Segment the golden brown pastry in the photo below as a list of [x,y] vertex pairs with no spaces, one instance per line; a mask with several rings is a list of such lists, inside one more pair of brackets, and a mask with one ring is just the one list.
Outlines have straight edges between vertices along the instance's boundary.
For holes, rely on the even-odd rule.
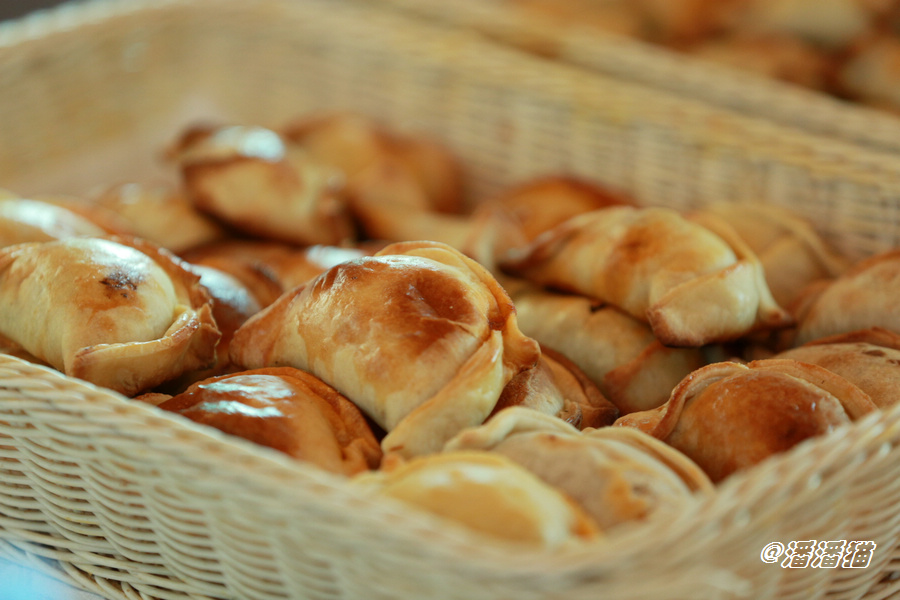
[[357,113],[340,112],[313,116],[297,121],[285,127],[282,133],[289,143],[300,148],[318,162],[338,168],[347,177],[348,193],[352,196],[362,196],[377,204],[379,200],[412,208],[448,213],[459,213],[462,208],[462,185],[461,170],[457,161],[445,148],[425,137],[405,135],[389,131],[374,120]]
[[404,184],[402,178],[394,178],[396,185],[392,188],[383,182],[378,187],[384,191],[383,195],[370,194],[356,199],[354,204],[368,234],[388,241],[427,240],[445,243],[464,253],[495,273],[497,261],[503,260],[512,249],[521,249],[541,233],[576,215],[603,207],[631,203],[629,198],[591,183],[570,177],[553,176],[540,178],[506,190],[497,196],[480,202],[471,215],[444,214],[427,208],[411,207],[409,202],[396,200],[410,193],[401,189]]
[[811,284],[807,290],[799,296],[794,308],[797,324],[794,346],[829,336],[874,327],[880,327],[900,333],[900,313],[896,309],[896,300],[900,294],[900,250],[891,250],[858,262],[836,279],[825,283]]
[[829,248],[808,222],[783,207],[756,203],[731,203],[721,202],[708,205],[691,216],[702,225],[703,219],[709,217],[722,219],[737,232],[759,259],[763,267],[767,283],[775,300],[780,306],[788,307],[807,285],[817,280],[834,278],[847,269],[849,262]]
[[196,128],[185,132],[170,154],[180,167],[185,188],[194,205],[236,229],[257,236],[298,244],[336,244],[354,238],[353,227],[340,194],[342,189],[342,176],[332,168],[317,163],[296,149],[289,147],[276,132],[259,127],[228,126],[216,128]]
[[543,345],[557,349],[579,367],[623,414],[658,407],[667,400],[673,388],[689,373],[705,364],[704,354],[697,348],[668,348],[657,340],[648,325],[614,307],[576,295],[555,293],[503,278],[503,283],[516,306],[519,325],[523,332]]
[[231,359],[241,367],[292,366],[310,371],[348,397],[388,433],[383,442],[383,449],[409,456],[437,451],[445,440],[464,427],[480,424],[491,413],[505,385],[518,373],[535,365],[540,355],[538,344],[518,331],[512,301],[485,268],[446,245],[430,242],[409,242],[390,245],[371,257],[364,257],[338,265],[305,285],[288,293],[249,320],[236,333],[231,345]]
[[800,347],[782,352],[775,357],[796,360],[821,366],[847,379],[867,394],[878,408],[884,409],[896,404],[900,399],[900,334],[879,328],[865,330],[832,336],[810,342]]
[[224,237],[225,233],[221,226],[197,211],[188,198],[181,192],[168,186],[128,183],[110,187],[92,199],[93,203],[116,214],[127,223],[130,233],[161,246],[177,254]]
[[573,363],[563,355],[547,347],[542,347],[540,359],[535,367],[520,372],[505,386],[491,414],[492,418],[501,411],[511,407],[529,408],[562,420],[578,429],[601,427],[611,425],[619,415],[619,410],[606,399],[594,383]]
[[200,277],[200,283],[206,290],[210,298],[212,309],[212,315],[221,336],[216,347],[216,360],[213,366],[196,370],[189,370],[160,386],[159,390],[174,394],[182,392],[192,383],[208,378],[233,372],[239,370],[231,362],[229,353],[230,343],[235,331],[248,319],[264,307],[253,291],[232,275],[212,267],[193,265],[189,265],[190,270]]
[[735,472],[756,464],[768,457],[787,450],[806,439],[827,433],[878,409],[867,394],[844,378],[819,366],[788,359],[757,360],[746,365],[730,362],[716,363],[697,370],[680,383],[667,403],[658,408],[621,417],[615,425],[636,428],[664,441],[696,462],[717,483]]
[[106,235],[108,232],[92,221],[65,208],[37,200],[20,198],[10,193],[0,190],[0,247],[29,242],[41,242],[78,236],[93,237]]
[[379,466],[382,450],[360,411],[337,391],[310,374],[297,369],[284,367],[239,372],[208,379],[195,383],[182,393],[158,404],[161,409],[178,413],[192,420],[282,452],[294,458],[312,463],[329,471],[350,476]]
[[514,186],[483,202],[476,211],[488,207],[493,210],[502,210],[509,214],[517,224],[525,240],[529,242],[535,239],[538,235],[563,223],[574,216],[611,206],[626,205],[634,205],[633,199],[622,193],[611,190],[594,183],[568,176],[545,176]]
[[302,248],[282,243],[234,239],[216,242],[197,248],[184,254],[183,258],[192,264],[210,267],[229,273],[251,289],[263,306],[267,306],[283,293],[308,281],[323,272],[341,263],[374,253],[366,249],[316,245]]
[[753,330],[771,328],[789,323],[789,316],[772,299],[759,261],[734,231],[721,222],[716,222],[716,231],[687,219],[672,209],[622,206],[603,209],[577,216],[539,237],[518,260],[512,260],[501,266],[536,283],[578,293],[614,305],[650,325],[656,337],[664,344],[674,346],[697,346],[739,337]]
[[130,395],[167,381],[189,370],[208,367],[215,359],[215,347],[220,335],[213,319],[209,297],[196,276],[187,270],[173,255],[149,243],[132,240],[126,245],[117,241],[95,238],[69,238],[64,240],[16,245],[0,250],[0,332],[32,355],[69,375]]
[[521,251],[541,234],[558,226],[575,216],[610,206],[635,204],[630,197],[587,181],[565,176],[546,176],[512,187],[495,196],[480,203],[468,220],[469,229],[460,249],[490,269],[496,272],[496,265],[509,259],[512,252]]
[[652,517],[677,514],[698,493],[710,493],[714,486],[700,468],[679,452],[647,434],[623,427],[595,429],[582,433],[542,414],[515,408],[503,412],[482,426],[465,430],[450,440],[445,447],[445,451],[482,450],[503,455],[524,467],[548,484],[563,491],[584,509],[604,532],[627,523],[640,522]]
[[514,462],[500,455],[485,452],[457,451],[418,457],[408,462],[399,461],[385,465],[381,471],[358,476],[352,480],[362,494],[390,497],[418,507],[439,516],[456,522],[482,534],[516,543],[552,548],[593,539],[598,535],[597,527],[585,513],[566,496]]

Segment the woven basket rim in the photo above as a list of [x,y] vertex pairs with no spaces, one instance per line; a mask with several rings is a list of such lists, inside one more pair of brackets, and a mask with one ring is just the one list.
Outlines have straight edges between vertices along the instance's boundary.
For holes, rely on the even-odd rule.
[[[377,0],[383,4],[424,18],[442,20],[454,25],[482,31],[492,38],[534,37],[556,45],[560,59],[578,67],[657,88],[662,92],[700,101],[741,114],[746,110],[757,109],[739,96],[759,97],[770,114],[753,114],[758,118],[771,119],[785,126],[806,129],[813,125],[829,129],[821,135],[863,144],[879,151],[893,153],[900,149],[900,117],[889,112],[728,65],[705,60],[620,33],[602,30],[579,22],[559,23],[505,7],[502,0],[464,0],[447,4],[439,0]],[[642,71],[671,74],[671,79],[666,81],[642,75]],[[596,59],[598,55],[615,57],[616,63]],[[738,103],[734,107],[723,102],[722,97]],[[802,126],[793,121],[799,118],[805,122]]]
[[[555,549],[523,546],[483,537],[462,527],[390,498],[365,498],[362,502],[374,512],[362,517],[373,522],[391,521],[409,526],[409,530],[400,532],[414,542],[422,530],[445,533],[444,547],[434,543],[439,552],[478,571],[500,568],[510,575],[534,573],[536,569],[555,573],[587,573],[597,568],[605,569],[610,561],[626,562],[638,559],[647,548],[677,547],[696,530],[696,524],[729,522],[738,527],[744,521],[748,489],[755,492],[754,502],[765,499],[773,488],[781,491],[786,498],[815,490],[827,478],[853,469],[860,462],[859,445],[870,450],[871,441],[889,435],[900,439],[900,408],[900,404],[886,411],[871,414],[860,421],[841,427],[827,436],[807,440],[787,452],[774,456],[753,468],[734,474],[719,485],[714,494],[688,505],[684,511],[667,523],[652,520],[613,532],[606,538]],[[281,490],[283,501],[291,501],[285,483],[302,481],[330,494],[359,501],[358,490],[345,479],[271,450],[221,432],[81,380],[73,379],[51,368],[33,364],[12,356],[0,354],[0,387],[14,387],[1,371],[11,369],[41,385],[64,391],[76,391],[95,402],[122,403],[115,410],[124,417],[137,419],[148,427],[167,427],[174,438],[187,436],[190,443],[214,447],[230,464],[242,467],[236,478],[243,484],[269,490]],[[813,460],[824,448],[831,462]],[[652,526],[654,535],[645,535]],[[466,548],[466,554],[459,553],[459,548]],[[890,443],[885,439],[878,448]],[[481,551],[472,555],[473,548]]]

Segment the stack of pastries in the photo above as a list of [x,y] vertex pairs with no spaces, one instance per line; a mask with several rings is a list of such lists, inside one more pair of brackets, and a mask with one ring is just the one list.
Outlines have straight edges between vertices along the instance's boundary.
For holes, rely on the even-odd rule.
[[[638,39],[709,62],[742,70],[893,112],[900,112],[900,3],[896,0],[494,0],[503,10],[540,26],[551,24],[555,27],[593,29]],[[543,43],[540,48],[545,54],[556,50]]]
[[166,155],[181,185],[118,184],[87,198],[0,196],[0,349],[201,424],[348,478],[361,494],[394,498],[494,538],[554,547],[601,539],[612,532],[683,510],[736,472],[893,404],[900,375],[900,320],[893,301],[900,289],[900,251],[852,263],[829,248],[810,225],[780,206],[715,204],[690,212],[639,205],[628,195],[558,173],[518,184],[491,198],[464,199],[464,168],[451,152],[429,138],[399,133],[361,115],[339,113],[297,121],[280,130],[251,126],[209,126],[186,129]]

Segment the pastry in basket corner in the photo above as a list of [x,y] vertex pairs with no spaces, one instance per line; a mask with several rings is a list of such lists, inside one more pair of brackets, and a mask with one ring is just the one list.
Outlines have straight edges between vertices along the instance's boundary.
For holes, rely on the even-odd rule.
[[659,207],[614,206],[576,216],[540,236],[519,254],[499,265],[506,270],[539,284],[577,293],[617,306],[632,316],[649,324],[655,336],[664,344],[672,346],[696,346],[739,338],[753,331],[777,328],[790,322],[790,316],[773,300],[760,262],[747,245],[724,221],[711,219],[698,223],[671,209]]
[[659,408],[630,414],[620,418],[615,425],[636,428],[664,441],[696,462],[714,482],[719,482],[733,473],[750,467],[770,456],[787,450],[806,439],[825,434],[877,410],[875,403],[864,391],[843,377],[817,365],[783,358],[753,361],[746,365],[735,362],[712,363],[691,373],[674,389],[669,400]]
[[397,461],[387,465],[379,471],[360,475],[350,481],[357,492],[365,496],[375,496],[395,499],[492,538],[492,542],[502,541],[548,548],[557,548],[594,540],[600,535],[597,525],[583,509],[563,492],[546,483],[522,466],[500,454],[463,450],[416,457],[408,461]]
[[[536,368],[542,357],[538,343],[522,334],[516,323],[515,310],[507,294],[485,268],[447,245],[434,242],[404,242],[390,245],[374,255],[343,263],[288,293],[249,320],[236,332],[231,345],[231,360],[240,367],[291,366],[310,371],[348,397],[388,433],[382,442],[383,450],[410,456],[438,451],[447,439],[465,427],[481,424],[494,410],[507,384],[522,373]],[[522,386],[523,391],[545,387],[536,379]]]
[[309,373],[289,367],[245,371],[214,377],[194,383],[183,392],[175,396],[153,393],[135,398],[200,423],[279,451],[299,460],[311,463],[330,472],[350,476],[379,466],[383,454],[374,433],[357,407],[331,387]]
[[683,510],[684,504],[713,491],[713,484],[699,467],[679,451],[640,431],[618,427],[591,428],[580,431],[560,420],[539,412],[512,407],[481,426],[465,430],[446,443],[444,451],[478,450],[501,454],[521,465],[550,485],[563,491],[589,514],[603,532],[609,532],[621,526],[675,514]]
[[220,334],[213,318],[209,296],[196,277],[176,256],[148,242],[133,238],[79,238],[19,244],[0,250],[0,335],[32,356],[68,375],[129,395],[141,392],[190,370],[211,365],[215,360],[215,350]]
[[642,432],[622,428],[578,429],[556,417],[522,407],[511,407],[500,412],[485,424],[462,430],[445,444],[440,453],[406,459],[396,454],[387,455],[379,471],[362,474],[350,482],[363,494],[392,497],[500,540],[532,544],[550,548],[595,541],[653,519],[666,519],[685,510],[687,505],[713,492],[713,484],[700,468],[676,450]]

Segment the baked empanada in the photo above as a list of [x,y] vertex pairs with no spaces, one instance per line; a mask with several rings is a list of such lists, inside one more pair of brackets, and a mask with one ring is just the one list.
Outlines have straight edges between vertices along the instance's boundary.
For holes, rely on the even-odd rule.
[[337,265],[302,287],[296,288],[246,322],[234,336],[231,346],[231,360],[245,368],[292,366],[312,372],[345,395],[389,433],[383,441],[383,449],[408,456],[438,451],[446,439],[465,427],[480,424],[491,413],[505,385],[518,373],[535,365],[540,355],[538,343],[518,331],[514,308],[507,294],[484,268],[448,246],[432,242],[396,243],[373,255]]
[[827,433],[878,409],[867,394],[844,378],[819,366],[788,359],[756,360],[746,365],[730,362],[714,363],[693,372],[676,387],[667,403],[657,409],[634,413],[620,418],[615,425],[636,428],[664,441],[686,455],[700,466],[714,482],[719,482],[735,472],[752,466],[770,456],[787,450],[806,439]]
[[782,352],[775,357],[796,360],[821,366],[847,379],[866,393],[877,407],[884,409],[900,402],[900,334],[879,328],[875,328],[829,337],[811,342],[799,347]]
[[248,319],[264,307],[253,291],[236,278],[227,273],[211,267],[194,265],[190,265],[190,270],[200,277],[200,283],[205,289],[210,297],[213,318],[221,335],[216,347],[216,360],[213,366],[196,370],[189,370],[162,385],[158,390],[173,394],[183,392],[188,385],[201,380],[233,372],[237,370],[231,362],[229,352],[230,343],[235,331]]
[[610,206],[635,204],[630,197],[590,182],[570,177],[555,176],[535,179],[510,188],[495,196],[479,203],[469,220],[471,229],[462,250],[494,271],[495,265],[508,259],[511,252],[520,251],[543,233],[556,227],[575,216]]
[[858,262],[839,277],[829,282],[811,284],[795,303],[796,332],[793,344],[798,345],[829,336],[875,327],[880,327],[900,333],[900,310],[896,301],[900,294],[900,250],[892,250]]
[[283,129],[282,134],[289,143],[298,147],[318,162],[338,168],[347,178],[349,195],[354,196],[371,196],[372,202],[380,199],[411,208],[456,214],[462,210],[462,185],[461,168],[454,156],[439,144],[425,137],[400,134],[386,129],[374,120],[360,114],[344,112],[315,116],[292,123]]
[[457,451],[418,457],[408,462],[398,461],[384,465],[381,471],[361,475],[351,480],[362,494],[395,498],[484,534],[519,544],[528,544],[552,548],[596,538],[598,534],[596,525],[572,500],[511,460],[497,454],[471,451]]
[[378,467],[382,458],[379,444],[362,414],[354,405],[335,390],[309,373],[288,367],[240,372],[199,381],[180,394],[158,404],[161,409],[178,413],[196,422],[214,427],[222,431],[274,449],[332,472],[349,476]]
[[114,213],[126,223],[130,233],[161,246],[177,254],[224,237],[226,233],[221,226],[203,214],[199,213],[187,197],[180,191],[165,185],[153,185],[129,183],[111,187],[91,199],[92,203]]
[[772,205],[743,203],[714,203],[693,214],[692,218],[702,224],[705,217],[721,218],[743,239],[759,259],[774,300],[782,307],[789,307],[806,286],[816,280],[834,278],[846,270],[849,263],[828,247],[808,222],[784,208]]
[[564,356],[549,348],[542,347],[540,359],[535,367],[520,372],[505,386],[490,417],[511,407],[525,407],[562,420],[578,429],[589,427],[593,428],[611,425],[619,415],[619,411],[575,364]]
[[657,340],[647,324],[613,307],[582,296],[556,293],[504,278],[503,283],[516,306],[519,325],[523,332],[543,345],[556,349],[572,361],[598,386],[600,390],[623,414],[658,407],[667,400],[673,389],[688,373],[706,364],[701,349],[665,347]]
[[342,176],[332,168],[315,162],[297,150],[288,147],[276,132],[258,127],[230,126],[217,128],[198,128],[187,131],[170,153],[180,167],[185,188],[194,205],[200,210],[212,215],[236,229],[253,235],[298,244],[336,244],[354,238],[354,230],[342,196]]
[[373,253],[367,250],[356,248],[316,245],[303,248],[282,243],[246,240],[224,240],[197,248],[183,254],[183,258],[191,264],[212,267],[230,274],[243,282],[258,295],[263,306],[267,306],[284,292],[304,283],[337,264]]
[[42,201],[20,198],[0,190],[0,247],[30,242],[42,242],[80,236],[90,237],[105,236],[108,232],[92,221],[65,208]]
[[789,316],[773,300],[758,260],[732,229],[718,220],[715,232],[666,208],[640,208],[621,206],[603,209],[577,216],[537,238],[517,260],[510,260],[501,266],[537,283],[578,293],[617,306],[636,318],[649,323],[656,337],[664,344],[672,346],[697,346],[736,338],[754,330],[775,327],[789,323]]
[[604,532],[624,524],[643,521],[653,516],[678,513],[697,493],[710,493],[714,486],[700,468],[679,452],[647,434],[622,427],[595,429],[582,433],[542,414],[517,408],[504,411],[480,427],[467,429],[447,442],[445,451],[482,450],[500,454],[518,463],[550,485],[563,491],[584,509]]
[[24,350],[68,375],[130,395],[145,390],[193,369],[205,368],[215,361],[215,348],[220,335],[212,316],[210,300],[198,277],[190,272],[171,254],[148,243],[131,240],[128,245],[112,240],[93,238],[69,238],[64,240],[16,245],[0,250],[0,333],[21,346]]

